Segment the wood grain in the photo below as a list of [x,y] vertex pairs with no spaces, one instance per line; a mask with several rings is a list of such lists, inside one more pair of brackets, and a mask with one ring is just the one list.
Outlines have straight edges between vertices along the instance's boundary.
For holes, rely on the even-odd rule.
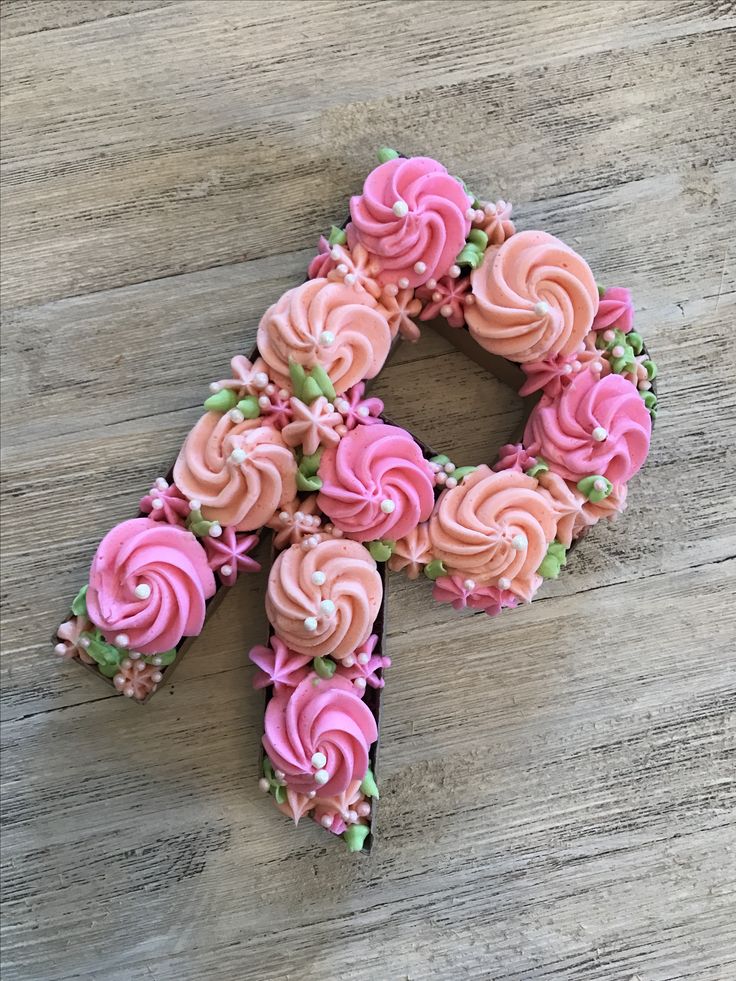
[[[732,329],[736,314],[735,11],[731,2],[483,3],[200,2],[15,0],[2,9],[3,190],[2,265],[3,655],[3,981],[145,981],[480,978],[496,981],[730,981],[736,977],[736,673],[735,370]],[[628,283],[636,293],[638,323],[660,364],[660,414],[649,463],[632,486],[632,509],[579,545],[567,571],[530,606],[498,619],[452,614],[430,602],[430,585],[392,578],[388,646],[394,661],[385,689],[378,840],[369,863],[349,858],[314,826],[291,828],[255,790],[262,700],[251,688],[245,651],[265,634],[261,577],[239,582],[167,688],[142,710],[50,656],[48,641],[106,528],[132,511],[153,477],[167,469],[206,392],[233,353],[249,350],[263,309],[300,277],[319,232],[336,219],[384,143],[438,156],[482,194],[512,198],[520,227],[546,227],[586,254],[601,281]],[[430,333],[415,347],[405,345],[375,385],[391,416],[464,461],[487,459],[519,422],[520,400]]]

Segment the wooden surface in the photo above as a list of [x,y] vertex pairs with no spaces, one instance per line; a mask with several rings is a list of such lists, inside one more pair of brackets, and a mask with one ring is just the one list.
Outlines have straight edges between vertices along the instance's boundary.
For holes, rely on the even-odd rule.
[[[633,3],[215,2],[10,0],[2,5],[3,131],[3,820],[3,981],[146,981],[481,978],[496,981],[717,981],[736,978],[734,474],[736,281],[734,271],[736,14],[732,0]],[[511,198],[520,227],[545,227],[582,251],[602,282],[630,284],[638,301],[638,323],[661,368],[661,410],[648,466],[632,483],[632,510],[579,545],[569,569],[530,606],[498,619],[460,616],[430,603],[430,585],[392,578],[389,644],[394,661],[385,695],[378,842],[370,861],[351,858],[314,825],[292,828],[256,790],[261,698],[251,690],[245,651],[265,633],[261,577],[239,583],[169,686],[143,710],[112,694],[81,669],[55,661],[47,640],[84,576],[96,542],[169,465],[212,380],[222,376],[230,354],[248,350],[264,307],[299,280],[319,232],[341,217],[382,143],[437,156],[483,195]],[[430,335],[416,348],[404,348],[377,385],[391,415],[464,462],[487,459],[519,420],[519,400]]]

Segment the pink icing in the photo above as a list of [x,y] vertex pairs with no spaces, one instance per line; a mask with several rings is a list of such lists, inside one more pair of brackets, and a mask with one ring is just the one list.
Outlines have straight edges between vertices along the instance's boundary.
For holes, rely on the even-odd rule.
[[262,689],[274,684],[277,690],[281,687],[292,689],[298,686],[310,672],[312,658],[311,654],[300,654],[288,649],[287,645],[274,634],[270,640],[270,646],[259,645],[252,648],[248,657],[258,668],[253,680],[253,688]]
[[346,431],[351,430],[361,425],[373,425],[380,422],[379,417],[384,409],[384,404],[378,397],[364,398],[365,384],[361,382],[355,385],[335,400],[335,408],[341,413]]
[[591,526],[601,519],[612,520],[616,518],[618,514],[625,510],[627,499],[627,484],[614,484],[612,492],[608,497],[597,503],[586,501],[583,505],[581,514],[577,517],[573,529],[573,538],[579,537]]
[[114,686],[125,696],[140,701],[157,690],[158,685],[164,676],[158,667],[146,663],[140,660],[125,658],[120,665],[119,671],[114,675],[113,682]]
[[556,399],[565,387],[571,383],[577,373],[587,367],[594,369],[601,377],[610,373],[610,364],[594,346],[588,347],[587,338],[595,335],[588,334],[586,338],[585,346],[571,355],[559,355],[545,360],[525,363],[521,366],[527,378],[519,391],[519,395],[524,397],[540,390],[551,397]]
[[230,361],[232,377],[213,383],[210,387],[214,393],[223,389],[232,390],[240,400],[249,394],[256,397],[261,395],[269,383],[266,365],[262,358],[258,358],[252,364],[249,359],[242,355],[236,355]]
[[332,655],[336,660],[347,656],[368,639],[381,603],[383,593],[381,579],[374,560],[362,545],[347,539],[323,538],[312,548],[306,549],[294,544],[278,556],[270,572],[266,597],[267,615],[277,635],[293,650],[314,656]]
[[55,648],[55,654],[68,659],[78,658],[82,663],[89,664],[94,663],[94,659],[88,654],[80,641],[83,633],[93,629],[92,625],[86,616],[76,616],[61,624],[57,631],[57,636],[60,642]]
[[512,209],[512,204],[500,199],[494,203],[490,202],[486,203],[480,213],[481,217],[477,215],[473,222],[474,227],[478,227],[485,232],[488,237],[489,245],[501,245],[508,238],[515,233],[515,228],[511,219]]
[[313,814],[314,820],[327,830],[337,835],[341,835],[349,824],[362,823],[360,817],[370,815],[370,806],[367,802],[360,790],[360,781],[356,780],[351,782],[347,789],[343,792],[330,797],[320,796],[315,799],[315,806]]
[[245,535],[237,535],[233,526],[224,527],[221,537],[216,538],[208,537],[204,542],[210,568],[217,573],[223,585],[228,586],[234,585],[239,572],[258,572],[261,568],[260,564],[250,557],[247,553],[257,546],[259,539],[258,535],[253,534]]
[[473,337],[486,350],[517,362],[530,362],[575,352],[590,328],[598,306],[598,291],[592,272],[583,258],[554,236],[538,231],[525,231],[513,235],[499,247],[488,249],[480,266],[471,273],[472,291],[475,302],[466,308],[465,316]]
[[401,428],[382,424],[368,427],[361,426],[347,434],[335,449],[326,450],[320,462],[319,475],[323,482],[318,498],[318,506],[347,536],[358,541],[401,538],[420,522],[429,519],[434,503],[433,475],[419,447],[410,435]]
[[301,446],[304,453],[308,455],[314,454],[320,445],[333,446],[339,442],[339,435],[335,428],[343,423],[343,418],[328,401],[325,396],[320,396],[308,405],[293,396],[290,400],[292,411],[292,421],[282,429],[282,435],[286,444],[292,447]]
[[378,272],[378,265],[361,244],[355,242],[351,250],[339,245],[333,246],[330,253],[334,264],[327,276],[331,281],[342,282],[359,290],[364,290],[377,299],[381,296],[381,287],[377,282],[375,278]]
[[295,826],[298,825],[300,819],[314,810],[317,805],[317,801],[316,797],[311,797],[307,794],[300,793],[287,787],[286,790],[286,800],[277,806],[280,811],[293,819]]
[[566,481],[558,474],[552,471],[548,471],[538,475],[537,479],[541,489],[549,495],[557,521],[556,539],[568,549],[575,537],[575,528],[582,515],[584,506],[587,502],[586,498],[576,487],[574,483]]
[[404,571],[409,579],[414,580],[420,575],[423,569],[432,559],[427,521],[421,522],[406,535],[396,541],[394,547],[393,552],[388,562],[389,570],[398,572]]
[[442,493],[430,522],[430,539],[434,556],[443,561],[450,575],[457,573],[481,586],[493,585],[505,590],[509,589],[524,601],[530,601],[541,581],[536,572],[546,555],[547,547],[554,537],[556,521],[548,496],[539,492],[537,480],[511,469],[496,474],[484,464],[464,478],[460,484]]
[[331,270],[336,266],[336,262],[331,255],[331,247],[328,240],[325,236],[320,236],[318,250],[318,252],[309,263],[307,274],[309,279],[322,278],[326,278]]
[[440,577],[436,580],[433,589],[433,597],[438,602],[451,604],[455,610],[470,609],[481,610],[491,616],[497,616],[503,608],[512,608],[518,606],[518,597],[512,592],[508,590],[502,590],[494,586],[479,586],[471,579],[464,579],[461,575],[455,574],[451,576]]
[[384,310],[368,292],[318,277],[286,292],[263,316],[258,329],[258,347],[276,382],[290,388],[289,361],[293,360],[307,369],[319,363],[325,370],[339,394],[363,379],[375,377],[383,365],[390,350],[391,334]]
[[531,412],[524,434],[524,444],[531,453],[540,455],[564,478],[576,482],[588,475],[600,475],[615,483],[627,482],[642,466],[648,453],[651,431],[651,417],[637,391],[627,380],[613,374],[601,379],[588,368],[579,374],[556,401],[544,396]]
[[593,322],[593,329],[597,331],[612,328],[621,330],[625,334],[633,330],[634,308],[632,297],[628,289],[621,287],[608,287],[599,301],[598,311]]
[[263,421],[281,430],[291,421],[293,413],[290,403],[290,392],[286,389],[278,389],[274,384],[269,384],[264,393],[259,398],[259,405]]
[[217,521],[222,525],[232,525],[239,531],[257,530],[268,521],[276,510],[296,496],[296,460],[279,431],[257,419],[235,423],[226,415],[210,412],[204,415],[190,432],[181,450],[174,469],[175,480],[178,486],[190,499],[200,502],[203,515],[209,520]]
[[361,695],[365,692],[367,685],[377,689],[384,687],[385,680],[377,674],[390,667],[392,663],[388,656],[378,655],[374,653],[379,637],[373,633],[364,644],[338,663],[337,674],[349,680]]
[[396,158],[381,164],[368,175],[361,195],[352,197],[350,204],[352,222],[348,227],[348,241],[351,247],[358,241],[374,256],[380,268],[377,278],[381,286],[392,282],[403,288],[420,286],[431,278],[438,279],[446,273],[464,246],[471,225],[467,212],[472,202],[458,181],[437,161],[423,156],[408,159]]
[[[291,691],[283,690],[275,692],[266,709],[263,745],[274,768],[283,772],[289,788],[304,793],[314,790],[326,797],[344,792],[353,781],[363,781],[369,765],[369,748],[378,736],[374,716],[348,681],[338,676],[325,681],[312,674]],[[318,767],[312,760],[318,752],[325,757],[324,765]],[[325,774],[324,783],[314,775],[318,772]]]
[[465,325],[465,305],[470,295],[470,279],[466,277],[454,277],[447,275],[434,284],[432,288],[428,286],[422,287],[418,294],[425,303],[422,309],[419,319],[425,321],[441,317],[445,319],[452,328],[459,328]]
[[[215,591],[214,576],[208,565],[205,551],[193,534],[179,527],[142,518],[122,522],[109,532],[99,545],[91,566],[89,587],[86,598],[89,617],[102,632],[107,642],[130,648],[147,655],[165,652],[175,647],[183,636],[194,636],[201,632],[205,616],[205,602]],[[126,643],[119,642],[120,635],[125,635]]]
[[275,548],[281,550],[292,544],[301,543],[303,539],[314,534],[320,528],[321,520],[318,514],[316,495],[311,495],[303,499],[295,498],[272,516],[267,526],[275,531],[273,542]]
[[535,466],[536,462],[536,458],[530,455],[524,448],[523,444],[518,443],[516,444],[506,444],[500,448],[497,462],[493,465],[492,469],[497,472],[504,470],[512,470],[520,472],[525,472]]
[[161,520],[173,524],[184,525],[190,511],[189,502],[176,486],[175,484],[169,485],[164,478],[158,478],[147,495],[140,499],[139,510],[154,520]]
[[398,335],[407,340],[418,341],[420,334],[419,329],[414,321],[422,309],[422,302],[411,288],[400,289],[392,283],[383,288],[380,301],[386,312],[392,338]]

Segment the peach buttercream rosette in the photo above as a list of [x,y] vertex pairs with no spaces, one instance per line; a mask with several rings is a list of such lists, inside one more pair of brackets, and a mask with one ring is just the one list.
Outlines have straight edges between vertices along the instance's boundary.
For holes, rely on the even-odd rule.
[[434,556],[443,561],[449,573],[459,573],[471,579],[478,585],[493,585],[505,590],[511,590],[524,601],[530,601],[541,581],[537,571],[546,555],[548,544],[554,539],[557,523],[550,499],[538,491],[538,482],[526,474],[510,470],[496,473],[483,464],[455,487],[442,492],[430,522],[430,541]]

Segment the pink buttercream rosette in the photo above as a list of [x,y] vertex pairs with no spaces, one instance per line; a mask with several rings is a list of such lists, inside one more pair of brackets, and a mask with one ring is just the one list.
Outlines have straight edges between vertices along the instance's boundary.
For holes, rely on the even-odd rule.
[[400,538],[407,534],[420,522],[428,519],[434,503],[433,474],[418,445],[404,429],[380,423],[373,426],[361,426],[348,433],[335,448],[324,451],[319,468],[322,487],[317,500],[320,508],[346,536],[359,541]]
[[350,203],[351,223],[348,227],[348,241],[351,247],[358,241],[373,256],[380,270],[376,278],[381,285],[394,284],[402,288],[421,286],[431,278],[438,279],[447,272],[464,246],[470,228],[472,200],[457,180],[437,161],[426,157],[415,157],[410,159],[396,158],[385,162],[371,172],[365,182],[362,194],[352,198]]
[[289,788],[304,793],[312,791],[328,796],[343,793],[354,780],[363,781],[369,766],[369,749],[377,737],[377,726],[374,716],[349,681],[338,676],[325,681],[312,673],[292,691],[282,689],[276,692],[269,702],[266,710],[263,746],[274,768],[281,771]]
[[111,530],[101,542],[92,563],[86,600],[89,618],[102,632],[107,642],[148,655],[165,652],[175,647],[184,636],[194,636],[201,632],[205,616],[205,601],[215,593],[215,581],[204,550],[193,534],[179,527],[145,518],[138,518],[123,522]]

